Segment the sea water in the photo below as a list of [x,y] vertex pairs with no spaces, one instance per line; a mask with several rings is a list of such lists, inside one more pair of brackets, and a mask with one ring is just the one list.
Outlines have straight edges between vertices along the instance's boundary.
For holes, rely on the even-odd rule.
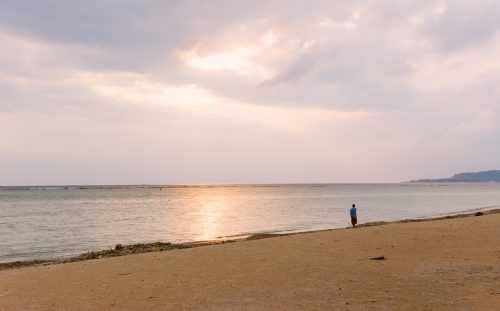
[[30,187],[0,188],[0,262],[19,260],[63,257],[90,251],[110,248],[119,243],[124,244],[161,241],[177,242],[207,240],[236,237],[265,232],[295,232],[331,228],[345,227],[349,225],[349,209],[354,202],[358,209],[358,222],[386,221],[442,215],[483,208],[500,207],[500,183],[481,184],[453,184],[441,185],[419,184],[351,184],[285,185],[167,186],[97,187]]

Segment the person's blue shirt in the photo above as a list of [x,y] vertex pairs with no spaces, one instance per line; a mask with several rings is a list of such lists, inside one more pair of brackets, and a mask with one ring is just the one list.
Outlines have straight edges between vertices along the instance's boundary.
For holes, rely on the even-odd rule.
[[350,210],[350,214],[351,218],[357,218],[356,212],[356,208],[354,207],[353,206]]

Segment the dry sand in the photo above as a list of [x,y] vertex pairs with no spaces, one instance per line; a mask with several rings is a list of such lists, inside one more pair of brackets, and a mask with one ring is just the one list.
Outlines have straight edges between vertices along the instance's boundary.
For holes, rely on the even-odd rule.
[[[420,222],[396,223],[352,229],[325,231],[193,248],[84,261],[80,262],[23,268],[0,271],[0,310],[255,310],[500,310],[500,213],[481,216]],[[386,260],[370,260],[383,255]]]

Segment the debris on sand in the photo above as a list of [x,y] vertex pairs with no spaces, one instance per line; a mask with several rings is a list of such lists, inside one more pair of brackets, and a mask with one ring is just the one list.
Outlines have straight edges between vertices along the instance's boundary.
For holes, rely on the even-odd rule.
[[254,240],[263,239],[267,238],[274,237],[282,236],[283,234],[265,233],[257,233],[245,238],[248,240]]
[[0,270],[25,267],[30,266],[44,265],[75,262],[94,259],[98,259],[121,256],[141,253],[165,251],[177,249],[191,248],[200,246],[229,243],[234,241],[218,240],[216,241],[207,241],[178,243],[162,242],[146,243],[142,243],[127,245],[117,244],[114,249],[110,249],[98,251],[92,251],[68,258],[60,258],[44,260],[28,260],[4,263],[0,263]]
[[377,256],[379,257],[373,257],[369,259],[371,260],[385,260],[385,257],[383,256]]

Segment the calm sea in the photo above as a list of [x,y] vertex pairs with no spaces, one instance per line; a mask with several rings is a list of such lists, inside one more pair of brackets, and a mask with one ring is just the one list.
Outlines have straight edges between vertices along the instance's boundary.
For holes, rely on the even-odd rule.
[[123,244],[160,241],[181,242],[242,236],[262,232],[291,232],[348,226],[350,204],[356,203],[358,210],[358,222],[363,223],[373,221],[386,221],[448,214],[474,209],[500,206],[500,183],[482,184],[438,185],[400,184],[367,184],[224,186],[173,187],[97,187],[90,189],[81,189],[77,187],[15,188],[0,188],[0,262],[38,258],[51,258],[73,255],[88,251],[110,248],[119,243]]

